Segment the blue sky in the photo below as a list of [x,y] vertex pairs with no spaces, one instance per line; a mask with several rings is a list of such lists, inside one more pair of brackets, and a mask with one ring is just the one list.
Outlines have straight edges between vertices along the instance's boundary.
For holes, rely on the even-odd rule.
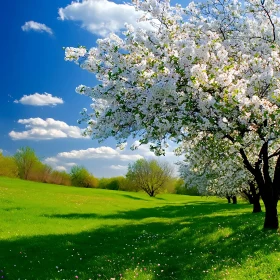
[[[0,12],[0,32],[2,40],[0,47],[2,58],[0,66],[0,72],[2,91],[0,95],[0,148],[5,155],[13,155],[19,147],[31,146],[40,158],[57,169],[69,171],[74,164],[84,165],[97,177],[108,177],[126,174],[127,165],[139,158],[153,156],[146,145],[135,151],[129,150],[129,145],[136,140],[131,139],[125,149],[121,151],[116,148],[116,141],[110,139],[100,144],[95,140],[82,138],[80,134],[83,125],[78,126],[77,121],[80,117],[79,113],[83,107],[89,108],[91,100],[75,93],[75,88],[81,84],[92,86],[96,84],[95,76],[83,70],[73,63],[64,61],[64,54],[63,47],[83,45],[90,48],[95,45],[96,40],[111,31],[118,31],[125,22],[136,22],[136,17],[131,8],[122,6],[123,1],[110,2],[106,0],[85,0],[74,3],[70,0],[16,0],[3,2]],[[171,148],[164,159],[175,163],[178,159],[173,154]]]

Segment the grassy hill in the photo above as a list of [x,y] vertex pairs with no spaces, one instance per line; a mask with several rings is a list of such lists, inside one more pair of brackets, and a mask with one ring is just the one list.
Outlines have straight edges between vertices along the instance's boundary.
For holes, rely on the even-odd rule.
[[44,184],[0,177],[0,279],[73,279],[197,279],[280,279],[280,239],[276,232],[262,231],[263,214],[251,214],[252,207],[244,203],[234,205],[226,203],[226,199],[172,195],[160,195],[153,199],[144,194],[92,189],[86,189]]

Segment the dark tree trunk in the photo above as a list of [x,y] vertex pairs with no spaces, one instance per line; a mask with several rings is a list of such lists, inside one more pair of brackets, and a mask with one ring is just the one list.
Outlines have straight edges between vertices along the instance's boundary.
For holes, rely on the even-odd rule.
[[255,199],[253,205],[253,213],[257,213],[261,212],[261,207],[259,198],[257,199]]
[[[267,140],[263,145],[260,151],[258,161],[253,165],[249,162],[244,150],[241,147],[240,152],[241,156],[242,156],[245,167],[249,170],[254,177],[257,183],[261,197],[265,205],[265,210],[266,210],[264,226],[265,229],[277,229],[279,225],[278,222],[277,206],[280,181],[280,173],[279,175],[280,167],[280,155],[278,158],[275,169],[274,175],[274,179],[272,182],[269,172],[269,167],[268,144]],[[261,169],[261,163],[263,168]]]
[[278,157],[278,158],[275,169],[274,179],[272,182],[272,180],[269,173],[269,169],[268,146],[268,141],[266,141],[263,145],[262,150],[263,148],[263,177],[264,179],[263,190],[260,189],[263,201],[264,201],[266,212],[264,226],[265,229],[278,229],[279,224],[278,219],[277,207],[278,199],[278,177],[277,170],[279,169],[280,165],[280,157]]
[[247,197],[248,199],[250,204],[254,204],[254,200],[253,196],[249,194]]
[[233,204],[237,204],[237,197],[236,196],[232,196],[232,198]]
[[249,182],[251,195],[252,199],[252,203],[250,204],[253,204],[253,213],[257,213],[261,212],[260,197],[260,193],[257,193],[256,191],[256,187],[254,183],[255,182]]
[[228,203],[231,203],[231,199],[230,196],[226,196],[226,197],[228,201]]
[[151,190],[149,194],[150,197],[154,197],[155,195],[155,194],[154,190]]
[[277,204],[276,202],[276,205],[274,201],[266,201],[265,204],[266,213],[265,216],[264,228],[267,229],[278,229],[279,224],[278,221]]

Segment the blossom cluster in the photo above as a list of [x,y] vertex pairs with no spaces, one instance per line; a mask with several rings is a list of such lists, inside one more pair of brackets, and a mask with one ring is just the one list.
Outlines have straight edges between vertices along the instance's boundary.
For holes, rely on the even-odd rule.
[[[92,112],[83,111],[83,120],[89,124],[85,134],[103,140],[113,135],[121,144],[131,135],[140,139],[140,143],[152,143],[151,149],[158,154],[164,153],[164,145],[168,138],[182,144],[189,143],[187,139],[198,142],[199,132],[214,137],[215,147],[226,150],[226,154],[217,159],[211,166],[212,172],[216,173],[209,182],[210,186],[222,184],[234,175],[237,187],[251,174],[244,170],[241,158],[237,155],[241,146],[249,152],[249,156],[253,161],[258,160],[258,150],[265,141],[269,142],[271,150],[278,148],[280,133],[280,89],[280,24],[279,17],[280,5],[272,0],[259,1],[255,0],[211,0],[199,3],[191,2],[186,8],[179,5],[172,6],[168,0],[134,0],[135,8],[143,12],[144,16],[140,19],[150,23],[151,28],[142,29],[127,25],[124,34],[112,34],[106,38],[97,40],[97,47],[89,49],[83,47],[66,49],[65,59],[78,63],[80,67],[95,74],[99,84],[92,88],[84,85],[77,86],[77,92],[89,96],[93,101]],[[194,166],[205,166],[209,157],[206,150],[213,150],[213,140],[205,149],[191,153],[193,158],[198,153],[203,165],[193,159]],[[231,144],[224,142],[225,137],[231,139]]]

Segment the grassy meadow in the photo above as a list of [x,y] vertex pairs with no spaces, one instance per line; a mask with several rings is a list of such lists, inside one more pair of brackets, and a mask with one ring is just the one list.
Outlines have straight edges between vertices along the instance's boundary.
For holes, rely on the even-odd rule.
[[0,279],[108,279],[192,279],[196,280],[205,279],[280,279],[280,241],[278,233],[262,230],[263,213],[252,214],[252,206],[241,202],[237,205],[227,204],[226,199],[184,196],[165,194],[152,199],[143,193],[133,193],[94,189],[86,189],[45,184],[0,177]]

